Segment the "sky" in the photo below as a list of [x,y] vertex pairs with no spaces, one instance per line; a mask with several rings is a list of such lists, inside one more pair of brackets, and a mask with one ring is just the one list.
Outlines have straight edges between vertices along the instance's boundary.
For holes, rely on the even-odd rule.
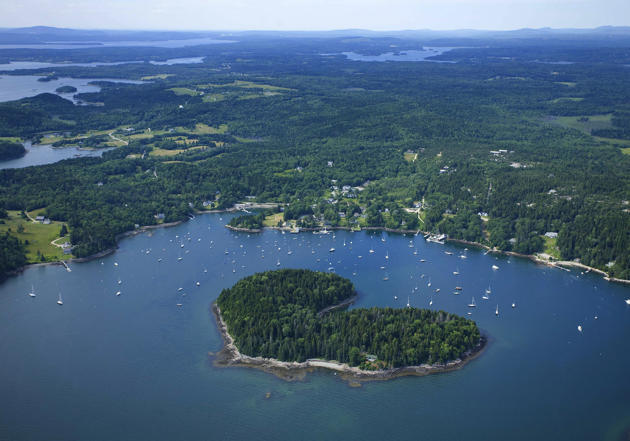
[[501,30],[548,27],[559,28],[589,28],[606,25],[621,26],[630,25],[630,0],[0,0],[0,27],[50,26],[89,29],[214,30],[324,30],[356,28],[378,30],[427,29],[440,30],[469,29]]

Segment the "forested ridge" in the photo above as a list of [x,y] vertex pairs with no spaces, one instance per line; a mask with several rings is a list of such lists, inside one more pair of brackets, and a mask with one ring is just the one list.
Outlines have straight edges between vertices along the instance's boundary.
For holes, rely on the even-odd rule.
[[[239,281],[231,288],[223,290],[217,300],[222,316],[236,345],[243,354],[287,361],[302,361],[312,358],[334,360],[367,369],[389,368],[450,361],[459,358],[478,344],[481,337],[475,322],[441,311],[422,310],[414,308],[398,309],[373,307],[369,309],[333,310],[319,315],[324,308],[335,305],[356,295],[351,282],[335,274],[293,269],[284,269],[254,274]],[[367,355],[376,355],[377,361],[367,361]]]
[[[83,101],[100,105],[77,106],[51,93],[0,105],[0,135],[39,139],[45,134],[55,135],[55,145],[107,146],[110,132],[129,143],[96,158],[75,159],[39,167],[0,171],[0,208],[16,210],[44,209],[50,219],[68,222],[75,255],[84,257],[115,245],[115,236],[138,225],[184,220],[195,210],[227,208],[249,197],[258,202],[279,202],[284,208],[284,220],[303,226],[381,227],[433,231],[519,253],[547,252],[560,259],[576,259],[622,278],[630,278],[630,158],[627,141],[630,88],[628,69],[616,61],[624,49],[599,47],[595,57],[592,47],[547,45],[534,42],[499,48],[458,49],[440,56],[456,63],[404,62],[372,63],[347,60],[340,52],[383,53],[392,45],[418,50],[420,42],[389,37],[361,39],[245,39],[237,44],[181,49],[182,56],[205,56],[203,64],[157,66],[146,63],[96,67],[59,67],[54,73],[80,77],[153,78],[142,85],[103,83],[101,92],[79,95]],[[150,48],[108,48],[39,53],[44,59],[91,60],[100,53],[107,59],[173,56],[173,50]],[[6,56],[34,58],[32,51],[10,50]],[[565,56],[576,64],[545,64],[534,60],[562,61]],[[240,218],[241,224],[261,225],[261,218]],[[546,232],[558,233],[557,239],[544,238]]]

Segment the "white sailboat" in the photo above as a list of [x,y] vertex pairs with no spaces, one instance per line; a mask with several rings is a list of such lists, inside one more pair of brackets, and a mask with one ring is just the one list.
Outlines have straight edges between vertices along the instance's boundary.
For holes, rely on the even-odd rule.
[[472,300],[470,304],[468,304],[468,307],[472,307],[472,308],[476,307],[476,304],[475,299],[476,298],[472,297]]
[[430,287],[431,287],[432,283],[431,282],[431,278],[430,278],[428,283],[427,286]]
[[389,259],[389,255],[387,250],[385,258],[388,259]]
[[29,297],[35,297],[36,295],[34,290],[34,286],[32,284],[32,288],[30,292],[28,293]]
[[63,302],[62,297],[60,292],[57,302],[58,305],[63,305]]
[[429,305],[430,307],[433,303],[432,296],[429,303]]
[[406,306],[408,307],[406,308],[410,308],[410,304],[409,297],[408,295],[408,301]]
[[457,268],[454,272],[453,270],[453,275],[459,275],[460,273],[459,274],[459,269]]
[[487,300],[489,299],[489,295],[491,292],[490,285],[485,291],[484,296],[483,294],[482,299]]
[[497,316],[499,315],[499,311],[498,304],[497,304],[495,312],[496,317]]

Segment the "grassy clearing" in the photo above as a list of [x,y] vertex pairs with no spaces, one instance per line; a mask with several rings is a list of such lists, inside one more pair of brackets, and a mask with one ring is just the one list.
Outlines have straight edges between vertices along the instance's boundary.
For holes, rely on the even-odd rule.
[[628,148],[622,148],[621,150],[623,154],[630,155],[630,147],[626,147]]
[[162,79],[162,80],[175,75],[176,74],[157,74],[155,75],[151,75],[142,77],[141,80],[146,81],[151,80]]
[[565,86],[570,87],[574,87],[578,84],[575,82],[554,82],[554,84],[564,85]]
[[404,155],[404,159],[408,162],[414,162],[417,158],[417,153],[407,152],[405,152]]
[[217,93],[213,93],[211,94],[205,94],[203,98],[203,102],[217,102],[222,101],[226,98],[225,94]]
[[583,133],[590,134],[592,130],[612,128],[611,118],[613,114],[606,114],[600,115],[567,116],[557,117],[553,122],[563,127],[576,129],[582,131]]
[[201,123],[197,123],[194,130],[190,131],[190,129],[184,129],[186,128],[177,127],[183,131],[196,135],[213,134],[224,134],[227,132],[228,128],[227,124],[221,124],[218,128],[214,127]]
[[4,141],[18,143],[22,143],[23,141],[18,137],[0,137],[0,141]]
[[[44,261],[56,261],[71,258],[71,255],[64,255],[62,249],[51,244],[50,242],[60,238],[59,234],[63,222],[52,222],[47,225],[39,223],[34,223],[27,219],[22,218],[19,211],[8,211],[9,218],[4,220],[5,224],[0,224],[0,233],[4,233],[10,229],[12,234],[22,241],[28,241],[26,247],[28,263],[42,262],[41,258],[37,254],[38,250],[44,257]],[[45,210],[41,209],[29,213],[30,216],[34,218]],[[18,229],[21,224],[24,230],[18,233]],[[65,241],[60,239],[58,243],[62,243]]]
[[236,80],[232,83],[220,84],[215,84],[211,83],[197,86],[203,88],[221,88],[236,87],[248,89],[260,89],[268,91],[289,91],[296,90],[288,88],[266,84],[256,83],[249,81]]
[[584,98],[580,97],[561,97],[549,101],[549,103],[558,104],[556,103],[571,102],[579,102],[584,100]]
[[183,96],[196,96],[201,94],[200,92],[189,88],[183,87],[175,87],[173,88],[167,89],[179,96],[185,95]]
[[551,238],[544,236],[543,235],[544,242],[545,240],[544,247],[544,253],[551,255],[554,259],[561,260],[561,255],[558,247],[557,246],[557,238]]
[[279,222],[283,222],[283,213],[274,213],[276,214],[269,215],[264,219],[263,224],[265,226],[277,226]]

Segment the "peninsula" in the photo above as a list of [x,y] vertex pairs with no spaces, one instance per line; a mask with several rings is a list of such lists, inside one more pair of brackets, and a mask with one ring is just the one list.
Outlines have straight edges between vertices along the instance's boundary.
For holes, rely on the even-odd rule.
[[446,312],[413,308],[397,309],[376,307],[346,311],[345,308],[355,300],[357,295],[351,282],[335,274],[295,269],[285,269],[254,274],[239,281],[233,287],[222,291],[213,308],[225,344],[219,362],[226,365],[242,365],[256,367],[287,377],[293,372],[319,367],[339,371],[351,377],[363,379],[384,379],[407,375],[424,375],[458,368],[483,348],[485,342],[474,322]]

